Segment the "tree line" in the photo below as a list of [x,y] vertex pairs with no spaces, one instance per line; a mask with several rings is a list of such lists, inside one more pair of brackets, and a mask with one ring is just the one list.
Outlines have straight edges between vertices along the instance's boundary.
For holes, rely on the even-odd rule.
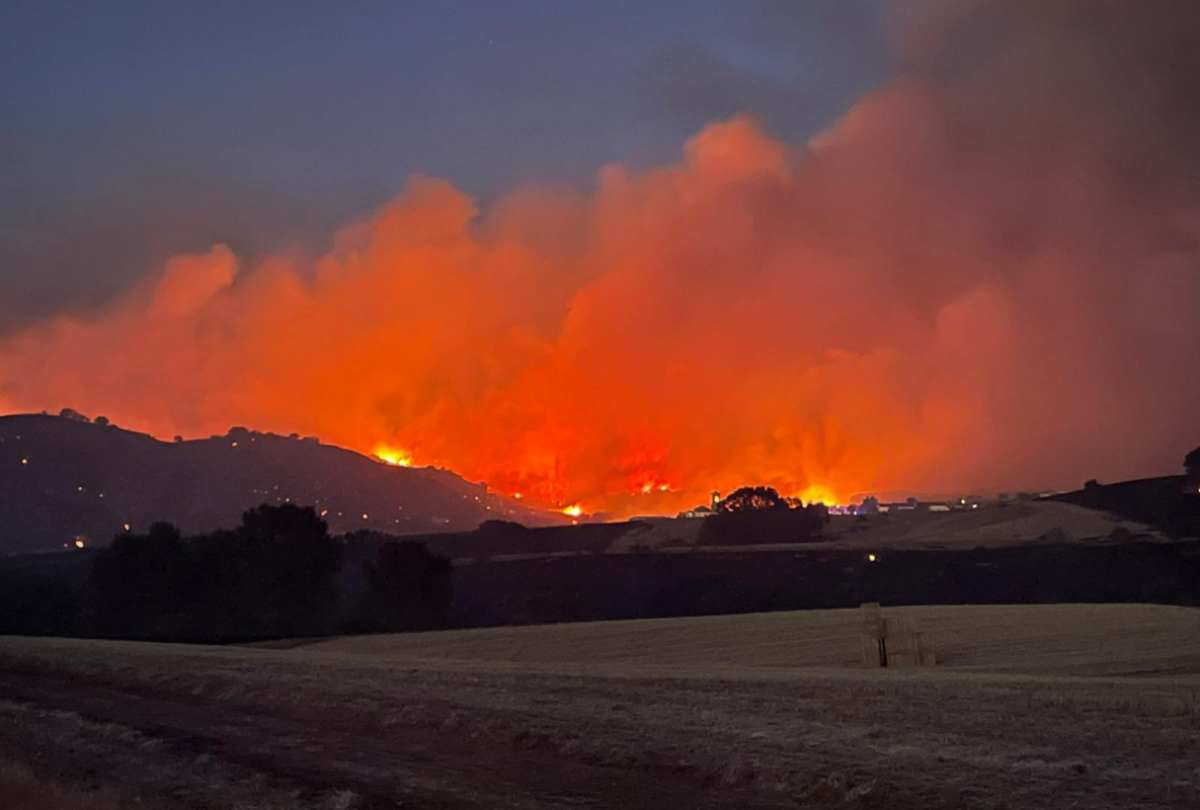
[[385,632],[445,627],[452,598],[452,566],[447,558],[431,554],[423,544],[411,541],[366,542],[334,537],[312,507],[263,505],[245,512],[240,527],[186,538],[171,523],[155,523],[145,534],[119,534],[110,546],[92,554],[86,572],[47,580],[23,571],[3,578],[21,581],[16,600],[1,598],[0,633],[56,633],[123,639],[214,643],[360,632]]

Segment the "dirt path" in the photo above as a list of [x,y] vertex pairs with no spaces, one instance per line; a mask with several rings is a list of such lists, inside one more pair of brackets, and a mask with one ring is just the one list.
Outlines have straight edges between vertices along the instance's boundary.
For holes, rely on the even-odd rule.
[[[774,808],[794,805],[727,784],[719,790],[690,778],[685,769],[623,768],[560,757],[542,735],[516,735],[513,747],[503,748],[453,733],[453,727],[436,732],[421,726],[389,725],[385,729],[363,717],[269,707],[227,706],[218,703],[82,683],[70,678],[0,672],[0,695],[51,712],[72,712],[94,723],[117,724],[168,746],[173,755],[185,760],[210,757],[312,796],[330,793],[331,787],[353,797],[354,808],[414,807],[427,808],[586,808],[719,807]],[[423,713],[447,709],[426,701]]]

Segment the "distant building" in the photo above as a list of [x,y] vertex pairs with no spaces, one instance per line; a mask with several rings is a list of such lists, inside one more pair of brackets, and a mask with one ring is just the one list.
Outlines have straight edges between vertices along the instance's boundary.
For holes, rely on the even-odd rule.
[[676,516],[679,518],[705,518],[715,514],[715,510],[705,505],[701,505],[691,509],[681,512]]

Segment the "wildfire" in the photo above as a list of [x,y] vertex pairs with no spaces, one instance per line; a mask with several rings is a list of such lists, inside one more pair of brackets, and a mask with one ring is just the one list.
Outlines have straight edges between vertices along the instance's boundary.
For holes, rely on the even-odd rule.
[[565,507],[561,510],[562,514],[573,518],[577,518],[583,515],[583,508],[578,504],[573,504]]
[[830,489],[820,484],[812,484],[808,486],[796,496],[806,504],[821,503],[830,506],[839,504],[839,500],[836,494]]
[[411,454],[407,451],[390,447],[386,445],[379,445],[374,449],[373,454],[379,461],[392,466],[408,467],[412,466],[413,460]]

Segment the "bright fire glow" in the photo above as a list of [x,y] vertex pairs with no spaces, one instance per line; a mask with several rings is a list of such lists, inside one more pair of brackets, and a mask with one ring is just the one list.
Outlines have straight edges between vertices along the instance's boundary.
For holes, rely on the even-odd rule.
[[404,450],[390,447],[386,445],[378,445],[372,453],[379,460],[386,464],[394,466],[408,467],[412,465],[413,461],[411,454]]
[[[966,78],[943,93],[928,74],[874,88],[826,131],[804,144],[781,141],[745,117],[709,124],[688,141],[675,161],[651,168],[611,165],[578,190],[535,185],[479,203],[447,181],[417,176],[388,202],[337,232],[296,241],[330,246],[319,252],[240,257],[226,244],[172,258],[107,303],[20,323],[0,336],[0,411],[34,411],[71,404],[158,436],[223,434],[232,425],[303,435],[377,456],[382,464],[442,466],[500,493],[523,492],[523,504],[576,514],[623,516],[689,509],[748,484],[832,505],[863,491],[980,491],[1033,480],[1050,484],[1085,480],[1099,461],[1082,453],[1052,453],[1046,447],[1095,447],[1095,402],[1115,390],[1104,432],[1121,437],[1101,471],[1131,470],[1163,451],[1177,465],[1178,436],[1190,435],[1200,378],[1180,382],[1166,373],[1200,337],[1194,310],[1200,279],[1160,238],[1164,221],[1196,222],[1193,203],[1176,210],[1175,181],[1151,177],[1136,187],[1167,195],[1130,205],[1121,172],[1131,157],[1076,149],[1078,127],[1127,123],[1086,117],[1063,122],[1062,136],[1041,116],[1069,105],[1026,96],[1075,84],[1052,80],[998,93],[996,106],[973,102],[996,94]],[[1035,125],[1051,156],[1071,156],[1060,172],[1028,171],[1047,164],[1004,145],[1003,127]],[[1079,216],[1073,177],[1091,177],[1086,217]],[[955,128],[962,120],[987,137],[963,151]],[[1082,367],[1088,374],[1067,388],[1053,384]],[[993,79],[1015,73],[982,68],[967,73]],[[1025,199],[1047,200],[1047,210],[1026,211]]]
[[837,496],[831,489],[819,484],[812,484],[801,491],[798,496],[806,505],[812,503],[820,503],[830,506],[838,505],[839,501]]

